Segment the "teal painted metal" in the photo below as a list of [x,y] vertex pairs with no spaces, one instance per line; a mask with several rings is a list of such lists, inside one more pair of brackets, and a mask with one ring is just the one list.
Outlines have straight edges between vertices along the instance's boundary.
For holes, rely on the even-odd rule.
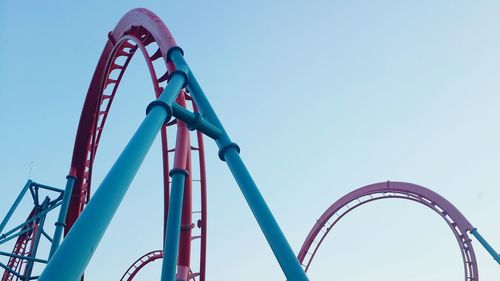
[[7,236],[0,241],[0,245],[4,244],[9,241],[19,236],[32,230],[32,228],[31,227],[27,227],[25,230],[19,231],[20,232],[14,234],[10,236]]
[[11,253],[0,251],[0,255],[11,257],[13,257],[25,260],[30,260],[41,263],[47,263],[48,261],[49,260],[40,259],[26,256],[13,254]]
[[[259,225],[283,271],[288,281],[304,281],[308,280],[306,275],[278,224],[247,169],[244,164],[239,155],[237,146],[233,145],[228,135],[225,131],[222,125],[191,70],[188,70],[188,89],[204,118],[217,127],[222,131],[218,138],[215,140],[221,152],[221,159],[225,160],[230,169]],[[176,66],[188,66],[180,51],[172,50],[170,58]]]
[[[187,87],[192,97],[199,109],[205,119],[216,127],[222,131],[215,141],[220,148],[232,143],[228,135],[225,131],[222,125],[215,112],[211,106],[203,91],[200,86],[191,70],[188,70],[188,83]],[[180,65],[187,66],[187,64],[181,52],[177,50],[173,50],[170,54],[170,58],[176,66]]]
[[470,231],[471,235],[472,233],[476,238],[488,252],[499,265],[500,263],[500,254],[497,253],[494,249],[482,236],[477,230],[478,229],[474,228]]
[[29,179],[21,191],[13,204],[9,210],[5,217],[2,221],[0,225],[0,235],[1,235],[6,225],[12,216],[12,215],[18,206],[24,196],[29,189],[33,182],[30,180]]
[[[36,256],[38,250],[38,246],[40,242],[40,240],[46,217],[46,215],[43,216],[39,218],[37,226],[36,231],[34,234],[34,240],[32,245],[32,249],[30,255],[31,258],[34,259]],[[28,260],[25,273],[24,280],[31,280],[31,276],[33,269],[35,261],[34,260]],[[41,205],[41,211],[46,210],[50,201],[49,197],[46,197],[46,198]]]
[[7,271],[11,273],[15,276],[19,278],[23,278],[22,277],[20,274],[6,266],[6,265],[0,262],[0,267],[1,267]]
[[22,228],[28,224],[41,217],[46,215],[47,213],[61,205],[61,202],[59,202],[44,210],[32,218],[17,226],[9,231],[1,235],[0,245],[5,243],[10,240],[18,236],[31,230],[29,226],[26,230],[15,233],[18,230]]
[[49,259],[51,258],[59,246],[62,236],[63,231],[66,225],[65,223],[66,215],[68,210],[72,192],[73,187],[76,179],[74,176],[68,175],[61,206],[58,217],[57,221],[55,224],[55,230],[49,255]]
[[[38,281],[52,281],[56,280],[73,281],[79,280],[82,275],[112,218],[160,129],[169,116],[169,112],[163,105],[151,106],[146,117],[96,191],[86,207],[46,266]],[[171,105],[185,84],[185,77],[179,73],[173,75],[158,101]]]
[[49,190],[51,191],[63,193],[64,191],[64,190],[57,188],[42,184],[35,182],[34,183],[33,181],[32,186],[40,188]]
[[184,190],[184,185],[186,176],[181,169],[176,171],[178,172],[172,174],[172,179],[170,199],[166,229],[165,231],[166,235],[165,241],[163,249],[164,257],[162,265],[161,281],[174,281],[176,274],[176,267],[178,255],[181,219]]
[[221,135],[222,131],[220,129],[194,113],[176,103],[172,104],[173,115],[184,122],[191,125],[190,128],[191,130],[196,129],[213,139],[217,139]]

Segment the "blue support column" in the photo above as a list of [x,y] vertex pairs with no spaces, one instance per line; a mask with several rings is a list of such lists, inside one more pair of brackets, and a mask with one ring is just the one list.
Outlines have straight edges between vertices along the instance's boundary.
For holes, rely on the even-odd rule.
[[488,252],[499,265],[500,263],[500,256],[493,248],[479,233],[476,228],[474,228],[470,231],[471,235],[472,233],[476,238]]
[[169,173],[172,179],[170,199],[166,229],[166,236],[163,250],[164,256],[162,266],[161,281],[174,281],[176,276],[176,267],[178,255],[180,230],[184,189],[185,179],[188,171],[179,169],[174,169]]
[[49,259],[51,258],[59,246],[63,231],[66,225],[65,222],[68,209],[74,184],[76,179],[74,176],[68,175],[67,177],[67,181],[63,197],[62,202],[57,221],[55,224],[56,227],[55,230],[49,255]]
[[[33,269],[37,252],[45,221],[46,216],[46,212],[45,215],[44,215],[38,219],[37,226],[37,230],[34,237],[33,238],[32,250],[30,254],[30,256],[31,260],[28,260],[25,273],[24,280],[31,280],[31,276]],[[47,209],[50,200],[47,196],[46,198],[41,205],[41,209],[40,211],[42,212]]]
[[[231,171],[259,225],[288,281],[307,281],[308,279],[287,240],[247,169],[244,164],[239,155],[239,147],[230,140],[215,112],[209,102],[191,70],[188,70],[188,89],[203,116],[212,124],[219,128],[221,132],[217,139],[215,140],[219,148],[219,157],[226,162]],[[182,52],[179,47],[175,47],[169,51],[168,58],[173,61],[175,65],[187,68],[187,64],[183,57]]]
[[160,98],[149,105],[147,110],[148,114],[110,170],[82,213],[50,260],[40,277],[38,281],[52,281],[56,280],[73,281],[79,280],[83,273],[102,237],[145,157],[158,132],[166,120],[170,118],[172,113],[171,106],[180,91],[184,87],[186,80],[186,74],[178,71],[173,73],[170,80]]
[[1,235],[6,225],[10,219],[12,215],[18,206],[24,196],[29,189],[31,185],[33,182],[30,180],[28,180],[13,204],[9,210],[5,217],[0,224],[0,235]]

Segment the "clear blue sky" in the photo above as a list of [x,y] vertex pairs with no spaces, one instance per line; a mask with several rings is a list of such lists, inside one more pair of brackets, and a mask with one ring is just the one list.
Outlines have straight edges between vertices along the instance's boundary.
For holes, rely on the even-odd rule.
[[[297,251],[315,221],[330,204],[351,190],[371,183],[388,180],[408,181],[431,188],[456,205],[496,248],[500,250],[500,125],[500,2],[494,1],[116,1],[112,4],[101,1],[88,1],[70,4],[66,1],[0,1],[0,118],[2,125],[0,136],[0,217],[4,214],[28,176],[39,182],[63,187],[69,166],[76,128],[88,85],[107,35],[124,13],[135,7],[147,7],[161,17],[174,35],[231,136],[242,148],[242,155],[292,246]],[[386,200],[362,207],[345,218],[329,236],[311,268],[311,280],[461,280],[463,273],[460,254],[452,233],[436,214],[415,203]],[[208,280],[285,280],[227,168],[217,158],[215,145],[209,142],[207,149],[209,184],[209,217]],[[117,280],[134,259],[148,251],[161,248],[161,182],[159,146],[156,142],[124,200],[87,271],[88,280]],[[132,63],[111,112],[96,159],[94,184],[98,184],[141,120],[153,94],[143,59],[137,57]],[[500,269],[475,241],[481,280],[499,280]],[[142,280],[158,280],[159,262],[141,275]],[[14,218],[21,220],[26,216],[25,211]]]

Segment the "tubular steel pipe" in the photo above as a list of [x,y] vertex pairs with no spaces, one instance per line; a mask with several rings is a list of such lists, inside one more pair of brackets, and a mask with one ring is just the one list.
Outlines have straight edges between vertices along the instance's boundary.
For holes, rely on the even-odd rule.
[[[241,190],[261,229],[268,242],[288,281],[303,281],[308,280],[306,275],[273,215],[240,157],[238,153],[239,149],[236,144],[232,143],[216,114],[198,83],[192,71],[188,71],[188,88],[195,102],[205,118],[211,123],[221,130],[219,137],[215,140],[220,150],[219,157],[223,160],[225,160]],[[176,66],[188,66],[179,48],[175,47],[170,53],[170,58]]]
[[49,259],[51,258],[59,246],[62,236],[63,231],[66,225],[65,222],[67,213],[69,206],[70,201],[73,187],[76,179],[74,176],[68,175],[67,177],[67,181],[63,197],[62,202],[57,221],[55,224],[55,230],[49,255]]
[[12,257],[25,260],[29,260],[41,263],[47,263],[48,261],[43,259],[39,259],[37,258],[20,255],[10,253],[6,252],[0,251],[0,255],[10,257]]
[[13,270],[6,265],[0,262],[0,267],[1,267],[7,271],[8,272],[19,278],[22,278],[22,276],[17,272]]
[[35,216],[28,219],[23,223],[19,225],[5,233],[0,236],[0,245],[5,243],[10,240],[16,237],[17,237],[23,233],[28,231],[30,230],[25,230],[15,234],[11,236],[9,236],[19,229],[20,229],[26,226],[30,223],[39,218],[46,215],[48,212],[58,207],[61,203],[59,202],[44,210]]
[[[38,247],[42,233],[43,229],[45,223],[46,215],[45,215],[40,218],[39,219],[37,225],[35,226],[35,230],[33,234],[34,241],[32,243],[30,253],[30,257],[34,259],[36,256],[38,249]],[[30,280],[34,265],[35,261],[33,260],[29,260],[25,271],[25,277],[24,275],[25,280]],[[42,210],[46,209],[49,203],[50,200],[47,196],[41,206]]]
[[170,199],[170,190],[169,183],[170,185],[169,168],[169,161],[168,148],[167,150],[168,145],[167,130],[166,126],[163,126],[160,132],[162,147],[162,159],[163,189],[163,195],[164,199],[163,210],[163,234],[161,242],[164,244],[166,232],[165,234],[167,220],[168,216],[168,211]]
[[29,179],[21,191],[5,217],[2,221],[0,225],[0,235],[1,235],[6,225],[10,219],[12,215],[18,206],[22,199],[26,193],[28,189],[29,189],[33,182],[30,180]]
[[178,254],[179,244],[180,226],[181,220],[182,200],[184,192],[184,184],[187,175],[181,172],[175,173],[171,172],[172,178],[171,191],[169,209],[169,213],[166,230],[166,237],[164,245],[164,257],[162,265],[161,281],[175,281],[176,265]]
[[193,124],[192,129],[197,129],[213,139],[217,139],[221,134],[221,130],[204,119],[203,119],[198,115],[190,111],[179,105],[174,103],[172,107],[174,116],[188,124]]
[[26,229],[24,229],[18,232],[19,233],[12,234],[14,235],[4,237],[0,242],[0,245],[4,244],[9,241],[15,238],[32,230],[33,229],[32,227],[28,227],[27,224],[24,224],[20,226],[22,227],[26,226]]
[[[178,126],[178,132],[180,139],[182,142],[181,146],[176,144],[176,154],[179,153],[178,157],[183,157],[184,162],[179,164],[185,164],[184,168],[187,173],[185,180],[184,187],[180,228],[179,244],[176,281],[177,280],[187,281],[190,269],[192,230],[192,184],[191,149],[191,145],[188,131],[185,123],[179,121]],[[174,106],[178,105],[183,108],[186,107],[185,94],[184,91],[173,105]]]
[[[164,257],[162,264],[161,281],[175,281],[176,275],[176,266],[179,253],[179,246],[184,192],[186,179],[188,179],[189,175],[187,168],[187,156],[189,152],[189,133],[185,125],[182,121],[178,121],[178,127],[175,153],[174,160],[174,167],[169,173],[172,178],[171,190],[166,230],[165,231],[166,235],[163,249]],[[179,97],[180,102],[184,102],[184,97]]]
[[478,229],[474,228],[470,231],[471,235],[472,233],[481,244],[488,252],[499,265],[500,263],[500,256],[494,249],[482,236],[477,230]]
[[64,190],[46,185],[35,182],[34,181],[32,185],[39,188],[46,189],[51,191],[63,193],[64,191]]
[[[40,276],[39,281],[52,281],[56,280],[75,281],[81,277],[112,218],[160,129],[169,115],[168,109],[161,105],[151,106],[149,112],[95,193],[89,203],[73,226],[64,240],[49,262],[47,266]],[[185,84],[185,75],[174,75],[157,101],[170,106]]]
[[[178,263],[178,268],[176,278],[176,280],[180,280],[187,281],[190,269],[191,251],[192,229],[192,185],[191,174],[188,174],[185,180],[182,208],[182,212],[180,230],[179,244]],[[186,155],[187,157],[186,170],[191,172],[191,155],[189,150]]]

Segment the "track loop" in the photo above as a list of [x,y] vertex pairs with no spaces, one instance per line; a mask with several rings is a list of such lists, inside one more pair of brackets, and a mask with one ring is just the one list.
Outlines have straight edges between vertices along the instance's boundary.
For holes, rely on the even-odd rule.
[[[124,74],[133,56],[138,52],[142,53],[148,68],[156,97],[161,95],[169,74],[176,70],[174,65],[166,59],[165,55],[169,49],[176,47],[175,41],[164,23],[151,11],[144,9],[133,9],[125,15],[108,35],[108,39],[98,63],[87,93],[77,132],[70,170],[76,174],[76,180],[73,191],[66,221],[68,226],[65,230],[66,235],[90,199],[93,164],[110,109]],[[161,129],[164,181],[164,217],[168,216],[169,192],[169,182],[168,173],[169,167],[167,133],[167,125]],[[197,140],[200,175],[202,179],[200,187],[202,211],[206,212],[206,193],[204,156],[202,135],[198,132],[196,138]],[[205,261],[206,213],[202,215],[203,227],[201,228],[200,267],[199,279],[203,281],[205,274]],[[168,127],[179,126],[178,122],[172,121],[167,123]],[[182,246],[190,249],[191,238],[189,244]],[[193,104],[193,108],[197,107]]]
[[478,273],[476,257],[470,239],[467,234],[473,227],[454,205],[438,194],[424,187],[409,183],[401,182],[384,182],[366,186],[355,190],[342,197],[330,206],[317,221],[308,235],[298,255],[298,259],[307,272],[319,248],[331,229],[335,226],[338,221],[351,211],[364,204],[374,201],[384,199],[403,199],[413,201],[421,204],[431,209],[440,215],[449,226],[455,236],[459,246],[463,261],[465,280],[468,281],[472,280],[478,281]]

